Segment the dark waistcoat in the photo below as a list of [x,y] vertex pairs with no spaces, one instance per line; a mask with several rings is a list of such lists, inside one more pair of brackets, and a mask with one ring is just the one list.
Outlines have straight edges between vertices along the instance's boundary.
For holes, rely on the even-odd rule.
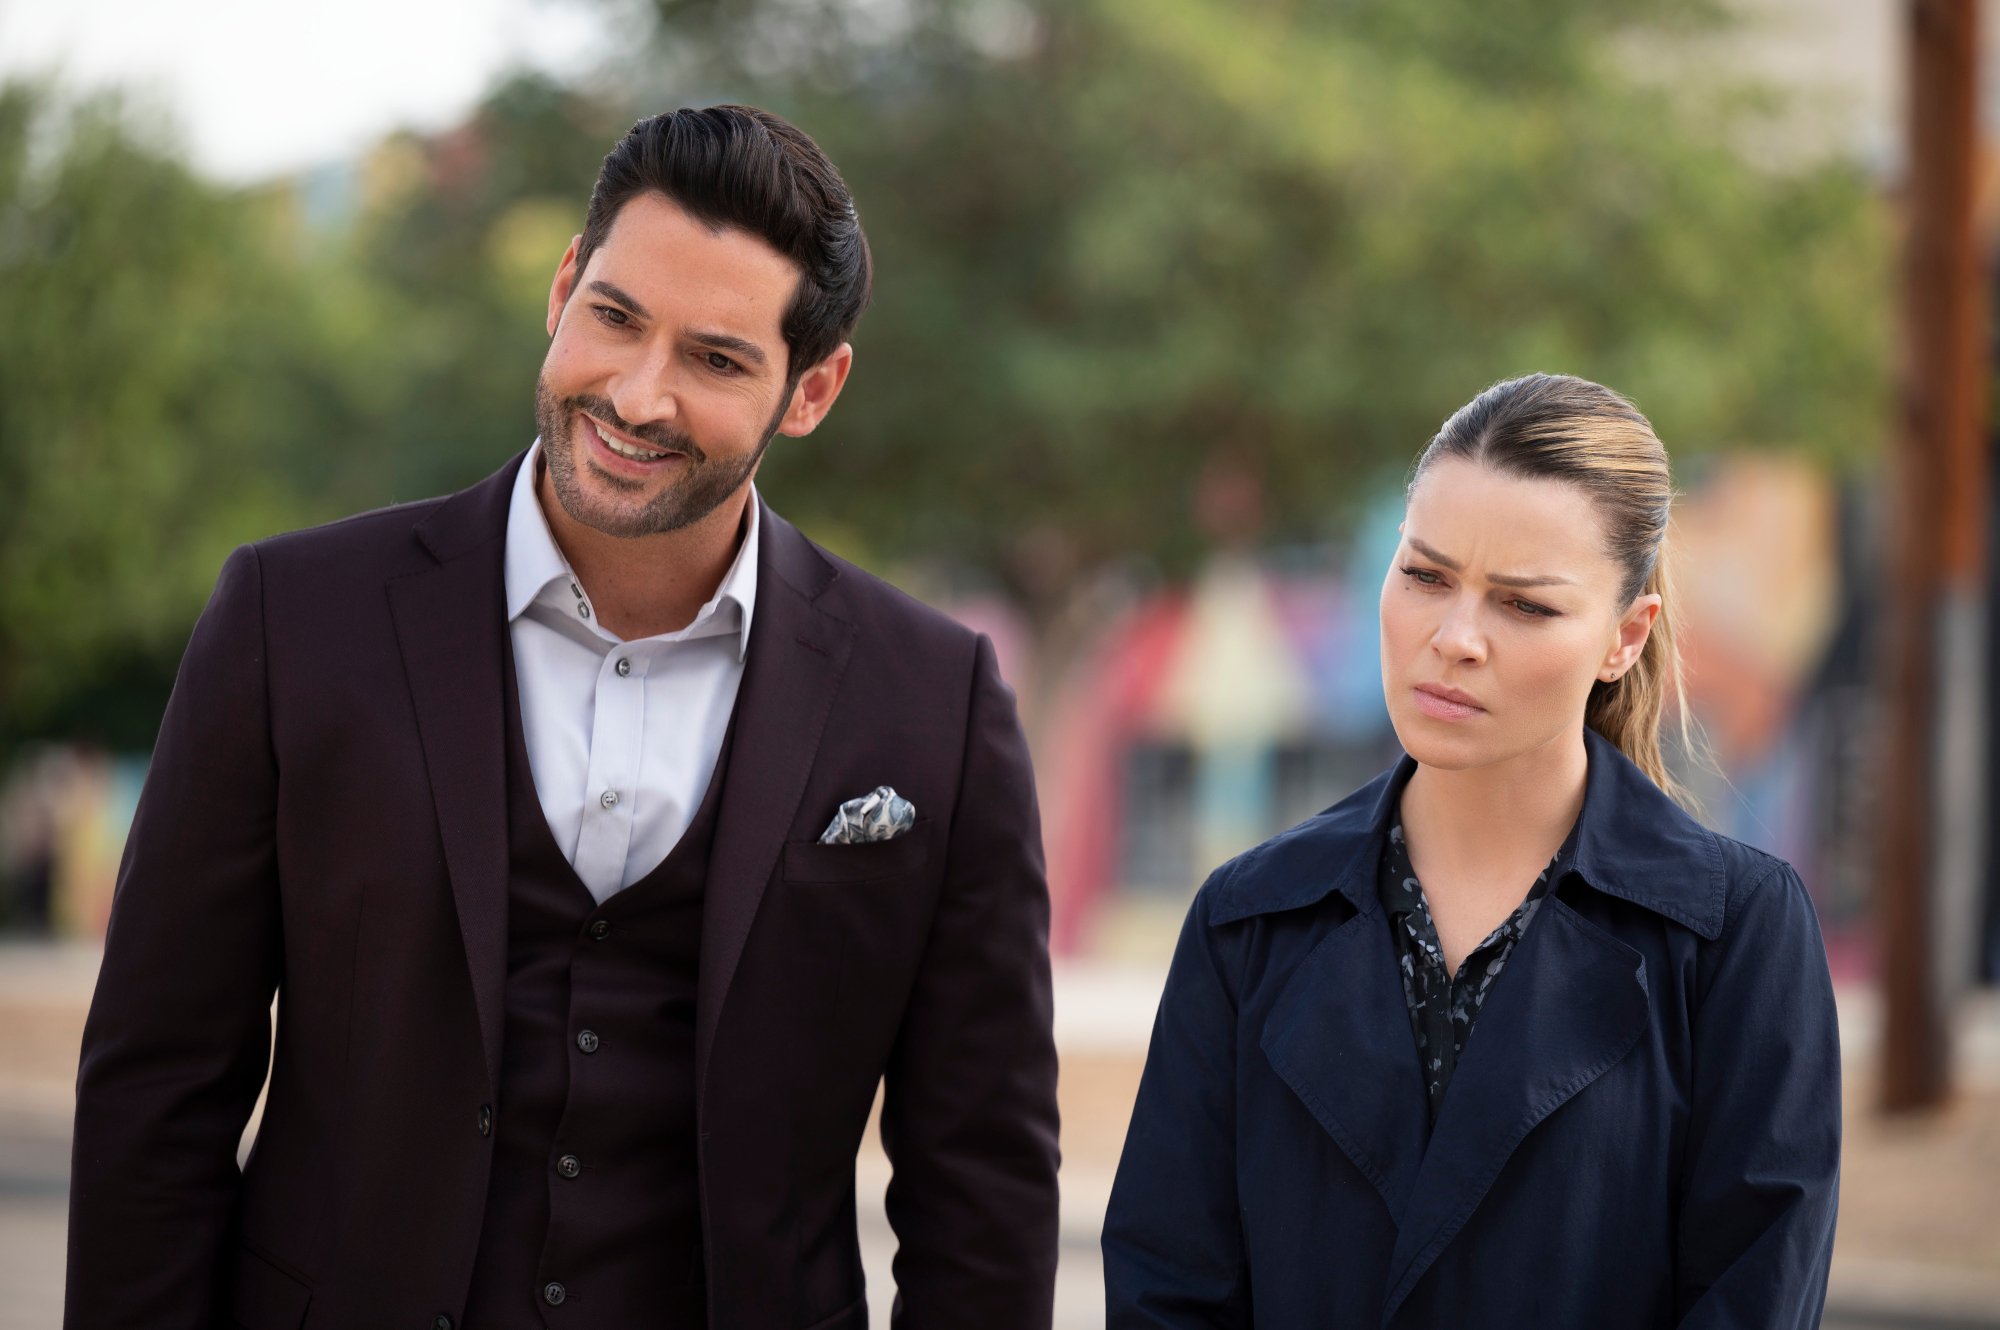
[[490,1187],[465,1321],[467,1330],[541,1330],[568,1325],[698,1330],[705,1322],[694,1094],[695,992],[704,889],[716,807],[730,745],[726,736],[710,785],[688,829],[662,864],[599,906],[562,855],[545,821],[526,753],[510,651],[505,692],[509,844],[508,955],[501,1079],[491,1123],[496,1139]]

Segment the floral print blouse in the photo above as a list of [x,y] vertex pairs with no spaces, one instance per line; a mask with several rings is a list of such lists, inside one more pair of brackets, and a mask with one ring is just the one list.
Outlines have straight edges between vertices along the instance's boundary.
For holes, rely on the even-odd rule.
[[1575,828],[1533,883],[1520,906],[1467,955],[1455,975],[1448,974],[1434,921],[1411,862],[1399,813],[1394,816],[1379,867],[1378,894],[1389,920],[1433,1124],[1481,1007],[1554,882],[1559,880],[1575,850]]

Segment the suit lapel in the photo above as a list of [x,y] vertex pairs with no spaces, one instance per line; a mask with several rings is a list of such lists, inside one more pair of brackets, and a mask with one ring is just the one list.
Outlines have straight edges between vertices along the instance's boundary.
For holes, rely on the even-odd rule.
[[1392,1258],[1381,1323],[1386,1327],[1410,1291],[1464,1225],[1514,1151],[1530,1131],[1623,1058],[1640,1039],[1650,1020],[1643,961],[1637,952],[1594,927],[1552,893],[1520,941],[1488,997],[1451,1080],[1400,1225]]
[[1400,1223],[1424,1153],[1427,1105],[1393,946],[1382,913],[1371,907],[1357,914],[1319,943],[1292,975],[1265,1022],[1260,1043],[1270,1064],[1354,1164],[1378,1189],[1392,1222]]
[[705,1092],[708,1065],[721,1012],[756,913],[797,810],[854,642],[855,626],[814,604],[836,573],[799,533],[767,508],[762,509],[757,595],[744,671],[738,693],[730,758],[723,779],[706,889],[696,1007],[696,1095]]
[[470,976],[490,1083],[497,1088],[506,957],[508,851],[504,771],[503,652],[507,649],[503,557],[508,502],[519,457],[495,475],[433,508],[415,532],[438,561],[436,567],[389,581],[387,591],[410,689]]

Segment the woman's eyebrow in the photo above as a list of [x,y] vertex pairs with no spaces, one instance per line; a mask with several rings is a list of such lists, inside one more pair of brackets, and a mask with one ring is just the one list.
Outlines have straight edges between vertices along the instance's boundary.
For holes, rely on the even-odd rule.
[[[1558,585],[1575,585],[1573,579],[1554,575],[1531,575],[1491,574],[1486,579],[1493,584],[1519,588]],[[1462,564],[1414,537],[1408,537],[1410,545],[1422,555],[1454,572],[1462,571]]]

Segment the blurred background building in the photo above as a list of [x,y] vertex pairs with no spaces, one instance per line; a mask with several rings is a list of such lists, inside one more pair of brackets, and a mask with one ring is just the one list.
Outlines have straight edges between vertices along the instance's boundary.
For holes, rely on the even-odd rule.
[[[857,337],[857,374],[825,429],[773,448],[759,485],[807,533],[993,634],[1022,703],[1041,782],[1059,967],[1066,1145],[1065,1325],[1094,1323],[1094,1234],[1172,937],[1198,883],[1219,860],[1338,799],[1396,756],[1379,684],[1375,609],[1411,460],[1446,414],[1493,380],[1545,368],[1606,381],[1646,409],[1676,460],[1692,716],[1713,761],[1679,755],[1712,825],[1794,861],[1821,909],[1850,1045],[1850,1147],[1834,1305],[1843,1325],[2000,1325],[2000,881],[1980,845],[1942,889],[1939,955],[1961,1074],[1950,1107],[1911,1123],[1874,1117],[1881,949],[1875,902],[1888,477],[1898,434],[1898,234],[1907,195],[1902,4],[1884,0],[596,0],[442,0],[291,18],[222,0],[165,7],[97,0],[66,6],[0,5],[0,925],[0,1285],[35,1326],[59,1296],[67,1083],[120,850],[182,646],[228,549],[273,532],[468,485],[529,443],[545,289],[607,146],[641,113],[732,99],[772,106],[812,132],[849,178],[875,250],[878,296]],[[1977,187],[1983,256],[2000,225],[1985,151]],[[2000,60],[1983,59],[1982,128],[2000,119]],[[1990,755],[2000,709],[1967,720]]]

